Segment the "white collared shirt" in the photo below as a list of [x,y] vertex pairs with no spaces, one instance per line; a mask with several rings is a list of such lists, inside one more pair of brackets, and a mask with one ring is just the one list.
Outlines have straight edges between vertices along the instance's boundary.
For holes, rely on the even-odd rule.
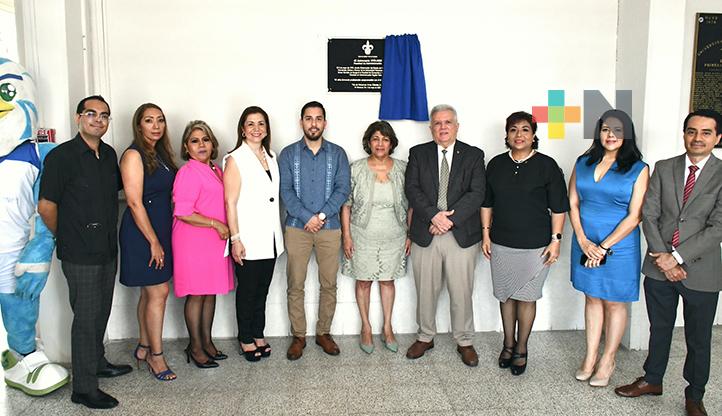
[[442,162],[444,155],[441,150],[447,150],[446,154],[446,158],[448,165],[449,169],[449,173],[451,172],[454,149],[456,141],[455,139],[452,144],[445,148],[437,144],[438,164],[438,171],[440,176]]
[[689,166],[696,165],[699,169],[695,173],[695,181],[699,179],[699,176],[702,170],[709,159],[711,155],[709,155],[695,164],[690,159],[688,155],[685,158],[685,168],[683,180],[683,183],[686,184],[688,173],[689,175]]

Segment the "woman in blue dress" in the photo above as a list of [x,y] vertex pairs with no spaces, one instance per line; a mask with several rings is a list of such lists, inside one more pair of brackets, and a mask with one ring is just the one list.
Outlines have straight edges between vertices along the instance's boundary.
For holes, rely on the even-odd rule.
[[173,273],[173,263],[171,245],[172,218],[171,195],[177,167],[174,162],[164,114],[157,105],[149,103],[139,106],[132,119],[134,141],[121,157],[120,168],[128,207],[123,215],[119,234],[120,250],[120,282],[125,286],[142,287],[137,310],[140,336],[134,355],[137,361],[146,361],[150,372],[160,381],[174,380],[177,376],[168,367],[162,355],[162,330],[166,301],[169,291],[169,281]]
[[[586,356],[575,376],[577,380],[588,381],[591,386],[602,387],[607,385],[615,367],[615,358],[627,321],[627,302],[638,301],[640,274],[640,233],[641,209],[649,178],[649,167],[641,160],[642,156],[637,147],[633,123],[627,114],[618,110],[609,110],[603,114],[597,124],[592,145],[577,161],[569,184],[570,220],[575,236],[572,240],[571,263],[571,279],[574,287],[585,294]],[[605,346],[601,359],[597,361],[602,330],[605,334]]]

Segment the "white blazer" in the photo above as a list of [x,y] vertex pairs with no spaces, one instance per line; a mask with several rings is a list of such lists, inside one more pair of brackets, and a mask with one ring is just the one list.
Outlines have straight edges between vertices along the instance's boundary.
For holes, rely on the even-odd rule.
[[269,259],[274,258],[274,241],[278,257],[284,252],[284,244],[280,218],[279,197],[279,189],[280,179],[277,156],[271,151],[267,161],[271,176],[271,180],[252,150],[244,142],[240,147],[224,157],[224,170],[227,157],[232,157],[239,171],[241,179],[241,188],[237,204],[237,213],[240,238],[246,250],[246,259],[251,260]]

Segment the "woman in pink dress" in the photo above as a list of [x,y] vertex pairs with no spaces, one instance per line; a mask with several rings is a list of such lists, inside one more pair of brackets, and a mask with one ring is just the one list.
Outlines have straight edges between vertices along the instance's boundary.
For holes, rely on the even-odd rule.
[[186,351],[187,362],[193,361],[198,368],[212,368],[218,366],[217,361],[228,357],[216,349],[211,338],[211,331],[215,309],[215,298],[217,294],[225,294],[233,289],[232,263],[225,253],[229,231],[226,220],[222,171],[212,160],[218,156],[218,142],[209,126],[204,121],[191,121],[186,127],[182,137],[181,157],[188,162],[177,173],[173,187],[174,217],[172,236],[172,246],[174,261],[174,289],[177,297],[186,297],[184,313],[190,341]]

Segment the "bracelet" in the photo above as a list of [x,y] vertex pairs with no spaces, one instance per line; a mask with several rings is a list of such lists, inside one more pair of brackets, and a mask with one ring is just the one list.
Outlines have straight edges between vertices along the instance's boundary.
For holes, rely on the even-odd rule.
[[609,255],[610,256],[614,254],[615,253],[611,250],[611,246],[610,248],[606,248],[600,244],[598,246],[604,250],[605,250],[606,253],[605,256]]
[[240,239],[240,232],[236,234],[235,234],[230,237],[231,242],[239,241]]
[[215,220],[211,219],[210,228],[214,228],[214,221]]

